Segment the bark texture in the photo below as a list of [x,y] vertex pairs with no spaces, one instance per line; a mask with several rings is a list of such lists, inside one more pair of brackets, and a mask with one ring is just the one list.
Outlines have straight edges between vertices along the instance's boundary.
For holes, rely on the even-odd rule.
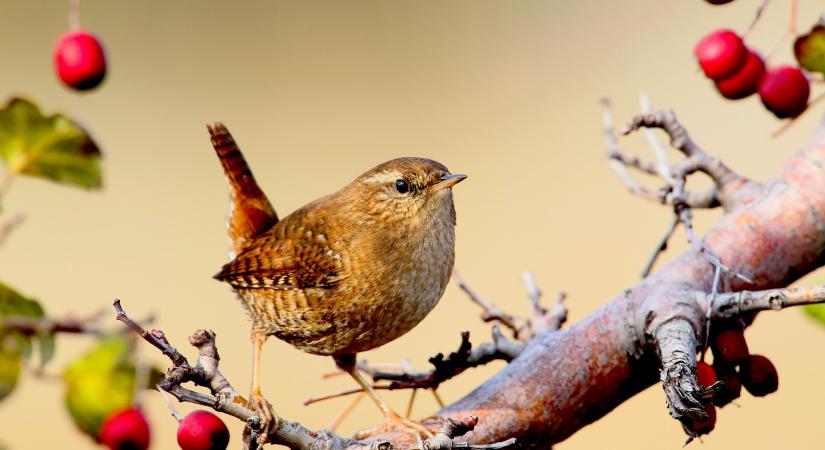
[[[673,320],[684,320],[692,326],[697,336],[701,336],[708,304],[696,299],[695,291],[710,292],[715,269],[695,246],[666,266],[622,293],[585,319],[562,330],[545,332],[534,338],[522,353],[496,375],[463,398],[439,411],[438,415],[455,418],[478,416],[478,425],[464,437],[470,442],[495,442],[516,436],[519,448],[542,448],[565,439],[586,425],[599,419],[625,400],[659,380],[660,361],[654,335],[661,325]],[[753,285],[732,276],[723,276],[725,291],[769,289],[786,286],[822,264],[825,257],[825,132],[820,129],[810,145],[789,159],[777,176],[765,183],[762,192],[744,196],[704,238],[705,245],[731,269],[753,280]]]

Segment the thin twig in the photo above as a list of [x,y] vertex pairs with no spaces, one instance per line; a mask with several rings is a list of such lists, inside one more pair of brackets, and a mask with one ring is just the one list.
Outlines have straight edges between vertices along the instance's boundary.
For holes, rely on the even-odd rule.
[[470,287],[465,281],[458,271],[454,270],[452,276],[453,280],[458,286],[468,297],[472,301],[482,308],[482,313],[481,317],[484,322],[496,321],[512,331],[516,339],[520,340],[528,334],[530,329],[529,320],[515,316],[504,311],[494,304],[485,300]]
[[708,154],[691,139],[687,131],[672,111],[660,111],[651,114],[644,114],[634,117],[622,131],[625,135],[641,128],[660,128],[670,136],[672,146],[684,154],[687,158],[671,167],[674,180],[670,187],[671,193],[669,197],[673,206],[675,214],[684,226],[689,241],[714,267],[718,267],[726,273],[747,282],[752,283],[749,277],[735,271],[726,265],[696,236],[693,228],[691,206],[685,188],[687,176],[698,171],[704,172],[712,178],[719,193],[717,200],[728,209],[735,206],[740,199],[734,194],[725,194],[740,191],[732,186],[755,185],[756,184],[733,171],[720,160]]
[[[809,286],[758,291],[743,291],[718,294],[710,307],[713,320],[727,319],[739,317],[741,313],[771,310],[777,311],[789,307],[825,303],[825,284],[815,286]],[[706,305],[710,305],[710,295],[702,293],[698,294]]]
[[417,395],[418,389],[413,389],[411,392],[410,399],[409,399],[404,418],[410,419],[412,415],[414,403]]
[[496,360],[512,361],[523,349],[525,344],[509,341],[495,325],[492,329],[493,341],[473,347],[469,339],[469,332],[461,332],[461,343],[458,349],[446,357],[440,353],[428,360],[435,367],[428,371],[418,372],[410,370],[394,371],[380,371],[364,363],[359,363],[359,369],[370,375],[376,381],[390,381],[389,385],[380,387],[384,389],[436,389],[441,383],[458,375],[467,369],[480,366]]
[[15,214],[0,225],[0,246],[2,246],[8,238],[14,229],[15,229],[21,224],[22,224],[25,218],[21,213]]
[[0,319],[0,329],[9,330],[13,330],[28,336],[40,334],[69,333],[70,334],[88,334],[98,336],[103,335],[104,331],[100,326],[98,322],[101,318],[100,314],[84,318],[70,317],[59,318],[16,316],[7,316]]
[[156,389],[160,392],[170,411],[171,416],[180,422],[184,419],[182,417],[172,403],[170,398],[166,391],[158,385]]
[[69,29],[75,30],[80,28],[80,0],[69,0]]
[[668,241],[675,231],[680,222],[678,216],[673,215],[669,225],[653,252],[648,259],[641,273],[641,277],[644,279],[649,275],[654,265],[660,254],[664,252],[667,249]]
[[797,0],[791,0],[791,7],[788,27],[769,49],[763,58],[766,62],[771,58],[776,51],[788,38],[793,37],[797,34],[797,24],[798,2]]
[[754,16],[750,24],[742,36],[742,40],[746,40],[748,36],[753,30],[761,18],[764,12],[770,1],[771,0],[763,0],[759,7],[758,7]]
[[[656,157],[657,162],[656,166],[658,174],[665,182],[670,183],[673,181],[666,149],[664,147],[659,141],[653,131],[649,129],[644,129],[644,135],[649,145],[652,149]],[[644,114],[648,114],[652,112],[652,105],[650,99],[647,94],[643,92],[640,95],[640,102],[641,112]]]
[[[373,389],[380,390],[423,389],[429,389],[437,396],[435,389],[442,383],[456,376],[470,368],[481,366],[495,360],[511,361],[524,349],[524,344],[510,341],[502,334],[497,326],[492,326],[492,332],[493,342],[482,344],[474,348],[469,339],[469,332],[462,332],[459,349],[445,357],[441,352],[428,360],[435,367],[428,371],[419,372],[414,370],[408,365],[398,364],[382,370],[370,365],[365,361],[359,361],[357,368],[371,377],[374,381],[390,381],[390,384],[372,384]],[[330,394],[311,398],[305,401],[303,405],[310,405],[318,402],[342,397],[362,392],[362,389],[350,389]]]
[[329,430],[336,431],[341,424],[351,413],[354,409],[366,396],[365,392],[361,391],[358,395],[356,395],[340,413],[334,418],[329,427]]
[[533,318],[529,320],[531,324],[532,336],[538,335],[546,330],[557,331],[566,322],[568,314],[568,310],[564,303],[566,296],[566,292],[559,292],[552,307],[549,311],[541,305],[542,292],[539,288],[534,276],[531,272],[525,272],[522,276],[522,280],[526,290],[533,314]]

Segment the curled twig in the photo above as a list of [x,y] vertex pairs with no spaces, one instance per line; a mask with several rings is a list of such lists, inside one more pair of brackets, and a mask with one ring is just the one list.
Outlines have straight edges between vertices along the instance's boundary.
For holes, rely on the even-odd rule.
[[359,369],[370,375],[376,381],[391,381],[384,389],[434,389],[447,380],[454,377],[469,368],[481,366],[495,360],[512,361],[523,349],[525,344],[509,341],[495,325],[492,329],[492,342],[486,343],[473,347],[469,339],[469,332],[462,332],[460,346],[456,351],[449,354],[446,358],[440,353],[428,360],[435,367],[428,371],[419,372],[408,370],[393,371],[381,370],[371,367],[365,362],[359,362]]

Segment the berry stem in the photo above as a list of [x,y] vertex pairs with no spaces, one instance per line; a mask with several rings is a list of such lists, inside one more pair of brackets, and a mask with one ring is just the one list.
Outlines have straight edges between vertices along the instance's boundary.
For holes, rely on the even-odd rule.
[[69,28],[73,30],[80,28],[80,0],[69,0]]
[[171,415],[180,423],[182,420],[182,416],[178,412],[172,403],[166,391],[158,385],[156,388],[161,394],[164,400],[167,404],[170,410]]
[[797,36],[797,22],[798,0],[791,0],[790,22],[788,27],[765,55],[764,60],[767,62],[775,52],[779,46],[783,44],[787,38]]
[[743,42],[747,37],[753,30],[761,18],[764,11],[769,4],[770,0],[764,0],[757,9],[755,15],[747,29],[743,34],[742,38]]

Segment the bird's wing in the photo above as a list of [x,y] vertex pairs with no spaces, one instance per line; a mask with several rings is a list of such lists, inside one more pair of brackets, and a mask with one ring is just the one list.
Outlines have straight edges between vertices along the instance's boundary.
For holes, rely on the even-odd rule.
[[290,237],[279,234],[277,229],[262,236],[243,252],[222,268],[215,278],[238,288],[293,289],[330,288],[342,279],[342,264],[341,255],[330,247],[323,234],[313,234],[300,227],[291,229]]

